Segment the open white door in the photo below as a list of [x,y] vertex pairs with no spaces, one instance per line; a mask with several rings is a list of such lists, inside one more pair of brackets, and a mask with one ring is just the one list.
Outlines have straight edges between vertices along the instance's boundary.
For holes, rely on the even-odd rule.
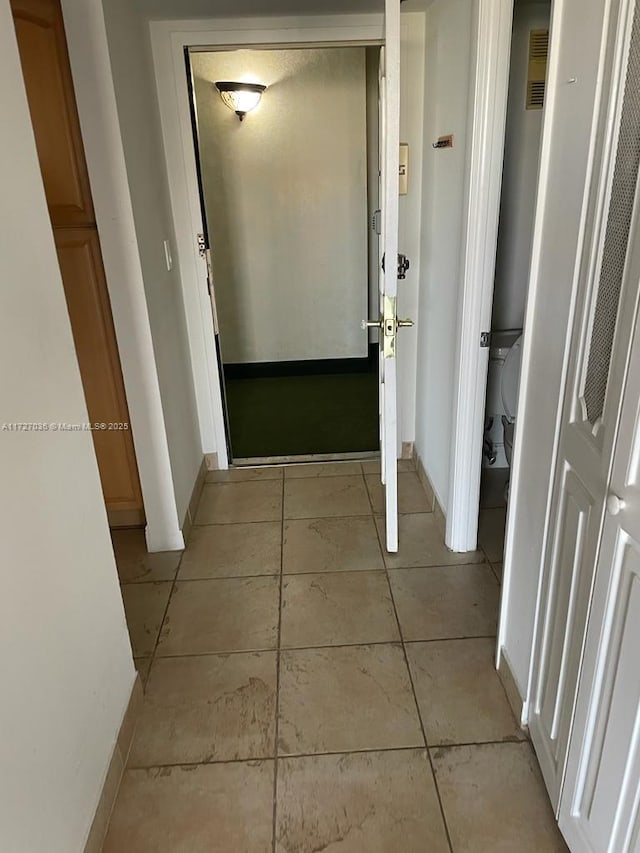
[[381,260],[379,280],[380,286],[380,321],[380,350],[379,377],[380,409],[381,477],[385,489],[386,547],[389,552],[396,552],[398,547],[397,454],[398,447],[397,420],[396,340],[398,327],[397,310],[397,281],[399,188],[398,184],[399,162],[400,80],[400,0],[385,0],[385,46],[381,52],[380,79],[380,189],[382,227],[380,245]]

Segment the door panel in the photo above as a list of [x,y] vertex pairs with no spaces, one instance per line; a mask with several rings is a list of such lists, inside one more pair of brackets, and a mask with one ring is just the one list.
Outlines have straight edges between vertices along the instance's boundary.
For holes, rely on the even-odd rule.
[[50,0],[11,0],[27,94],[49,210],[53,226],[76,226],[92,224],[94,219],[89,183],[66,48],[66,42],[59,8]]
[[549,735],[536,745],[545,755],[544,765],[553,768],[553,777],[559,774],[559,763],[564,760],[563,747],[567,740],[571,719],[570,712],[577,681],[577,673],[571,665],[570,638],[574,633],[582,637],[591,579],[585,568],[584,554],[587,547],[587,535],[595,497],[587,491],[573,470],[568,469],[565,476],[555,537],[558,547],[550,569],[547,622],[550,631],[544,639],[537,701],[535,712],[540,718],[539,726]]
[[[640,848],[640,667],[638,663],[640,644],[640,494],[639,471],[640,445],[640,336],[637,329],[631,357],[631,370],[626,390],[611,482],[611,493],[622,500],[622,506],[609,502],[596,574],[593,605],[588,628],[584,664],[578,694],[574,727],[567,763],[567,776],[560,811],[561,827],[573,850],[612,853],[636,853]],[[635,280],[640,283],[640,257]]]
[[116,341],[104,276],[97,232],[91,228],[79,229],[56,229],[54,234],[72,329],[89,415],[91,423],[126,424],[126,428],[94,430],[93,434],[105,501],[110,509],[132,510],[142,506],[137,469]]
[[640,89],[635,82],[635,62],[628,63],[633,5],[629,0],[611,3],[611,26],[603,36],[604,77],[594,152],[594,180],[589,188],[582,255],[579,259],[576,308],[564,401],[550,518],[563,518],[567,500],[568,470],[580,486],[582,519],[550,528],[543,571],[542,607],[538,618],[530,730],[552,801],[558,808],[563,783],[597,560],[601,539],[607,486],[610,478],[637,301],[638,285],[629,274],[629,240],[640,157],[639,111]]
[[[584,822],[583,830],[596,850],[624,851],[623,832],[614,833],[620,841],[612,845],[612,832],[618,821],[620,811],[628,810],[629,804],[624,795],[625,779],[635,763],[635,783],[631,791],[632,796],[638,789],[638,750],[640,743],[638,732],[640,701],[640,668],[637,663],[640,646],[640,544],[619,530],[612,567],[614,580],[607,619],[611,624],[604,639],[607,652],[603,654],[603,680],[595,705],[597,712],[592,737],[584,746],[580,772],[584,777],[584,786],[573,806],[574,818]],[[605,542],[614,532],[608,530],[605,535]]]

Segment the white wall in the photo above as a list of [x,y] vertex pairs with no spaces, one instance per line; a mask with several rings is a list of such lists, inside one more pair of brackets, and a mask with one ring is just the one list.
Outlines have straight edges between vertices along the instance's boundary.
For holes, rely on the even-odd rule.
[[[183,521],[203,456],[195,405],[192,374],[179,272],[179,264],[170,212],[148,30],[142,19],[128,0],[102,0],[117,107],[139,252],[164,418],[178,518]],[[169,241],[173,262],[172,271],[167,270],[163,240]]]
[[401,60],[400,141],[409,145],[408,193],[399,197],[399,231],[398,250],[410,259],[411,267],[405,279],[398,282],[398,317],[413,319],[417,327],[400,329],[398,337],[397,351],[398,401],[398,434],[400,442],[414,442],[416,435],[416,375],[418,360],[418,342],[420,319],[418,304],[422,259],[421,226],[423,219],[423,149],[429,145],[423,134],[423,122],[425,75],[425,15],[420,12],[402,12],[401,17]]
[[[442,507],[446,512],[448,504],[450,456],[460,270],[460,257],[464,204],[472,16],[472,0],[435,0],[426,13],[423,168],[419,311],[418,316],[416,446]],[[454,134],[453,149],[434,150],[431,145],[440,135]]]
[[526,302],[538,173],[538,168],[543,110],[526,110],[526,86],[528,71],[529,30],[549,28],[550,2],[536,3],[516,3],[514,10],[507,118],[499,232],[497,247],[492,326],[496,330],[522,328]]
[[[0,432],[0,512],[2,535],[3,590],[0,599],[0,630],[2,694],[0,705],[0,848],[8,853],[81,853],[135,677],[93,445],[90,432]],[[4,108],[0,131],[0,331],[0,422],[87,422],[87,414],[38,163],[8,3],[0,3],[0,101]]]
[[[541,175],[535,218],[529,298],[526,311],[522,374],[512,470],[499,639],[500,652],[506,656],[523,699],[527,694],[537,599],[543,557],[545,522],[552,485],[555,446],[569,343],[566,330],[571,328],[576,260],[581,240],[584,191],[590,169],[591,133],[598,80],[603,4],[585,4],[580,0],[556,0],[552,14],[550,56],[541,156]],[[573,77],[577,82],[566,85]]]
[[[198,123],[199,146],[223,358],[225,363],[268,362],[336,358],[361,358],[367,356],[367,337],[360,325],[367,312],[367,176],[365,70],[364,47],[281,50],[243,50],[194,53],[191,58]],[[241,122],[222,101],[214,85],[217,80],[248,80],[268,86],[260,105]]]
[[165,423],[139,253],[117,111],[101,0],[62,0],[65,29],[76,98],[105,270],[130,416],[145,509],[147,547],[152,551],[170,550],[183,547],[183,538],[179,526]]

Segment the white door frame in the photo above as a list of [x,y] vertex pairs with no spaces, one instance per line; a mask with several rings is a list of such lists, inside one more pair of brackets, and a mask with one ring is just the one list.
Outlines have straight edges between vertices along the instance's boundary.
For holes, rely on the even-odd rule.
[[125,387],[146,518],[145,536],[149,551],[179,550],[185,546],[177,509],[165,422],[140,259],[121,135],[102,5],[88,0],[62,0],[62,8],[74,87],[95,212]]
[[203,231],[190,112],[185,72],[185,47],[228,48],[251,45],[282,47],[296,45],[363,44],[382,43],[384,36],[384,15],[377,14],[272,18],[182,20],[149,22],[171,201],[190,346],[198,415],[205,453],[217,452],[219,468],[228,468],[224,417],[210,302],[206,285],[206,261],[199,256],[194,235]]
[[[456,378],[454,391],[453,430],[450,465],[449,503],[445,537],[447,546],[457,552],[476,550],[485,404],[489,349],[480,345],[481,332],[490,332],[495,270],[509,78],[513,0],[474,0],[473,42],[475,46],[468,125],[470,129],[466,167],[466,209],[464,213],[461,264],[462,275],[458,317]],[[522,370],[528,369],[528,360],[524,357]]]

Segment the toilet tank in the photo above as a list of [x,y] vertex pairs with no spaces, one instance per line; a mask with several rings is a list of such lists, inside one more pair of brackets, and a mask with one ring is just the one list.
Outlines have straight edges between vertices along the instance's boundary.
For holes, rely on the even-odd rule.
[[[496,468],[509,466],[504,452],[503,439],[502,417],[505,413],[501,392],[502,369],[509,350],[522,334],[522,329],[500,330],[492,332],[489,360],[486,405],[485,411],[487,417],[493,418],[493,425],[488,435],[493,445],[496,456],[496,461],[492,467]],[[483,457],[483,465],[488,467],[488,461]]]

